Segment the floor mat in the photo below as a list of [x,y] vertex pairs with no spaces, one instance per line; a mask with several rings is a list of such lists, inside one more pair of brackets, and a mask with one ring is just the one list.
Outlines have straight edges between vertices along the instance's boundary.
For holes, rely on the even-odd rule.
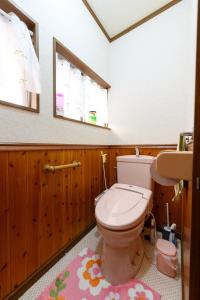
[[101,263],[101,259],[99,255],[94,253],[91,249],[86,248],[79,253],[79,254],[66,268],[41,294],[36,300],[94,300],[92,299],[101,300],[161,300],[160,294],[148,286],[142,281],[135,279],[130,280],[128,283],[121,285],[113,286],[108,283],[102,275],[100,267]]

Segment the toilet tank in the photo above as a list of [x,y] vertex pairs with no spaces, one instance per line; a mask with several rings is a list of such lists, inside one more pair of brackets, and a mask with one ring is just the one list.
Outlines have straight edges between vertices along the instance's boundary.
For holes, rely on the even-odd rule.
[[154,159],[154,157],[141,155],[137,157],[134,155],[127,155],[123,156],[118,156],[117,159],[117,179],[118,183],[122,183],[139,186],[140,187],[146,188],[150,190],[153,190],[153,182],[151,177],[150,168],[152,163]]

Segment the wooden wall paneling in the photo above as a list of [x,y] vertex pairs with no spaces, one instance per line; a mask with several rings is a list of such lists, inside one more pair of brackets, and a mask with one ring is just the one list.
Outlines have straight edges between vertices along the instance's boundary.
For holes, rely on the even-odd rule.
[[94,188],[93,181],[93,169],[94,167],[92,159],[93,155],[92,157],[93,150],[85,150],[85,160],[84,164],[85,172],[83,176],[84,176],[85,198],[86,196],[85,216],[86,220],[87,227],[88,226],[91,224],[92,220],[92,201]]
[[9,225],[9,212],[7,211],[6,210],[4,214],[0,214],[0,235],[1,239],[0,244],[0,299],[2,299],[12,290],[11,283],[11,278],[10,269],[11,265],[10,258],[10,246]]
[[[79,209],[79,216],[78,220],[79,230],[79,234],[83,232],[85,227],[85,206],[87,205],[85,195],[85,189],[83,179],[84,174],[88,174],[86,170],[84,170],[85,155],[84,150],[80,150],[79,153],[78,159],[82,164],[80,168],[77,168],[77,175],[79,176],[77,176],[79,184],[79,203],[78,201]],[[87,168],[87,161],[85,164]],[[86,171],[86,173],[84,172]]]
[[[110,149],[106,148],[102,150],[104,151],[103,152],[107,154],[106,158],[105,169],[106,176],[107,186],[109,185],[110,179],[109,165],[110,159],[110,155],[109,150]],[[103,174],[102,173],[103,186],[103,190],[105,190],[105,186]],[[101,165],[102,163],[102,157],[101,159]],[[101,148],[100,151],[101,153]],[[103,173],[103,168],[102,171]]]
[[89,200],[88,198],[89,203],[88,212],[89,220],[89,224],[93,223],[95,221],[94,210],[94,201],[95,197],[99,195],[104,189],[103,184],[103,175],[102,166],[101,153],[100,149],[96,150],[90,150],[89,153],[89,160],[87,160],[88,168],[88,173],[84,176],[89,176],[89,182],[88,180],[89,190]]
[[164,196],[165,195],[163,191],[163,187],[160,185],[156,183],[155,182],[154,190],[153,207],[153,212],[156,218],[156,224],[160,226],[166,224],[166,213],[165,205],[164,207],[165,201],[163,204],[163,199],[162,199]]
[[83,150],[81,150],[79,154],[79,159],[77,159],[81,162],[81,166],[77,169],[79,169],[78,176],[79,174],[78,178],[80,187],[79,202],[79,218],[78,223],[79,221],[79,227],[80,233],[83,232],[86,225],[85,218],[86,220],[86,216],[85,212],[86,212],[85,208],[87,204],[86,202],[85,191],[84,178],[84,174],[87,174],[87,168],[86,170],[87,164],[85,161],[85,151]]
[[[105,188],[104,187],[103,170],[102,158],[101,154],[101,150],[97,149],[96,151],[95,149],[96,159],[97,172],[96,183],[96,188],[97,188],[95,197],[97,196],[104,191]],[[103,149],[102,152],[105,153],[106,153],[105,149]]]
[[10,270],[11,274],[11,281],[12,289],[16,287],[27,278],[27,250],[28,238],[30,238],[27,225],[28,221],[28,216],[27,212],[28,204],[27,177],[28,179],[27,164],[27,152],[9,152],[8,170],[9,182],[8,191],[10,203],[10,255],[11,266]]
[[[54,237],[55,231],[54,226],[56,226],[55,216],[56,212],[54,211],[55,193],[54,189],[55,185],[55,179],[57,174],[50,172],[45,172],[41,169],[41,197],[40,214],[39,218],[40,220],[40,227],[39,232],[40,238],[39,251],[39,255],[40,265],[42,264],[54,254],[55,246],[54,240],[55,236]],[[41,154],[41,168],[46,164],[51,164],[53,165],[57,163],[56,151],[46,151]]]
[[[59,251],[70,244],[95,221],[94,210],[94,198],[105,189],[104,184],[101,151],[108,154],[105,166],[108,186],[116,182],[116,156],[134,154],[134,147],[114,147],[66,148],[59,149],[38,150],[22,151],[0,151],[0,191],[1,195],[0,208],[0,231],[3,244],[0,242],[0,248],[5,250],[0,252],[0,295],[6,295],[25,280],[44,264],[51,260]],[[180,215],[180,203],[171,203],[171,199],[174,193],[172,188],[163,187],[155,184],[154,212],[158,225],[163,225],[165,221],[165,203],[170,202],[171,222],[175,222],[179,227]],[[42,168],[46,164],[58,165],[72,162],[74,160],[81,161],[81,167],[45,173]],[[140,153],[146,155],[157,155],[163,148],[140,147]]]
[[[81,177],[82,175],[82,164],[80,167],[72,169],[72,184],[71,189],[72,187],[72,192],[73,198],[72,196],[73,202],[73,212],[74,224],[75,228],[74,235],[76,237],[80,234],[81,230],[81,220],[82,216],[81,216],[83,204],[82,205],[83,197],[83,190]],[[82,150],[77,150],[72,152],[72,158],[71,162],[75,160],[80,162],[83,163],[83,155]]]
[[[79,198],[80,184],[78,181],[79,174],[77,173],[81,171],[80,170],[79,168],[72,168],[71,171],[71,184],[70,188],[72,192],[71,191],[71,196],[72,214],[72,236],[73,238],[78,236],[79,232],[79,227],[78,223],[79,215]],[[74,160],[78,160],[77,157],[77,152],[75,151],[71,151],[70,154],[71,159],[67,162],[70,163],[74,161]]]
[[107,164],[109,165],[108,170],[109,175],[108,177],[109,179],[108,183],[108,187],[111,187],[117,180],[117,172],[116,165],[117,167],[116,158],[117,154],[115,149],[109,149],[109,160]]
[[0,300],[11,290],[10,269],[10,234],[9,230],[10,212],[9,208],[8,189],[8,152],[2,152],[0,155],[0,211],[0,238],[1,236],[0,245]]
[[27,213],[28,217],[27,224],[29,235],[30,238],[27,241],[27,255],[28,259],[27,270],[27,275],[32,274],[39,266],[39,244],[40,242],[39,237],[39,233],[40,219],[39,219],[41,199],[41,167],[40,152],[35,151],[27,153],[28,157],[27,176],[27,188],[28,192]]
[[[68,244],[72,240],[73,234],[72,228],[74,224],[73,221],[73,216],[72,211],[73,207],[72,196],[72,187],[71,189],[72,183],[72,170],[71,168],[69,169],[63,170],[64,174],[64,194],[65,210],[64,237],[65,243]],[[70,150],[66,150],[65,152],[64,150],[64,162],[66,163],[71,162],[72,158],[72,154]]]
[[[99,149],[100,155],[102,150],[103,152],[103,153],[107,154],[106,159],[106,163],[104,164],[105,168],[106,177],[107,185],[109,188],[110,176],[109,168],[110,156],[109,149],[107,148],[102,149],[104,150]],[[103,174],[102,175],[103,185],[103,190],[105,190],[105,186]],[[101,165],[102,163],[102,157],[101,159]],[[102,170],[102,174],[103,172],[103,168]]]
[[172,201],[171,200],[173,196],[174,198],[175,192],[173,186],[170,190],[170,188],[168,189],[168,193],[165,194],[168,195],[168,199],[170,200],[169,205],[169,212],[171,225],[172,223],[176,223],[177,227],[177,231],[180,235],[182,231],[181,208],[182,206],[183,197],[177,198],[176,200]]
[[87,152],[88,151],[82,150],[80,159],[81,163],[80,173],[81,175],[81,192],[82,190],[81,197],[81,211],[80,218],[81,232],[83,232],[85,228],[87,228],[91,223],[87,216],[88,215],[89,199],[91,199],[87,197],[90,197],[88,193],[90,184],[90,181],[87,180],[87,181],[84,179],[88,178],[88,167],[89,167],[87,158],[86,154]]
[[95,197],[99,194],[97,188],[96,189],[97,172],[97,159],[96,155],[95,150],[92,150],[90,154],[91,154],[91,158],[90,156],[91,162],[91,178],[90,176],[91,184],[91,192],[89,202],[90,200],[89,211],[89,215],[90,221],[91,223],[94,219],[95,221],[94,214],[94,201]]
[[9,207],[8,190],[7,191],[8,183],[8,152],[2,152],[0,156],[0,191],[1,195],[0,204],[0,215],[6,211]]
[[96,161],[96,165],[97,171],[95,180],[95,184],[96,188],[95,197],[98,196],[102,191],[103,193],[103,170],[102,163],[101,152],[98,148],[96,151],[95,149]]
[[[53,173],[52,174],[52,182],[51,186],[52,192],[52,205],[53,217],[52,224],[53,222],[52,235],[52,239],[54,247],[53,248],[53,253],[55,253],[61,248],[65,245],[64,236],[64,225],[65,213],[65,209],[63,209],[65,205],[64,198],[65,198],[64,189],[64,170],[59,170]],[[64,152],[62,151],[54,151],[53,154],[54,159],[53,160],[53,165],[60,165],[65,164],[64,157]]]
[[83,150],[82,152],[81,165],[81,170],[82,190],[82,196],[81,194],[82,200],[82,207],[81,226],[81,230],[83,230],[92,224],[94,220],[93,218],[94,206],[93,204],[94,200],[92,194],[94,190],[93,179],[94,174],[93,169],[94,169],[93,160],[92,161],[94,150]]

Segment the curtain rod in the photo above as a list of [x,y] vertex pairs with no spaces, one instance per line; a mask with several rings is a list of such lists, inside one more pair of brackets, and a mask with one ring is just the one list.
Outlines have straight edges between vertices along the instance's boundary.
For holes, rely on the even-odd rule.
[[[0,10],[0,14],[5,17],[10,21],[12,21],[12,20],[11,16],[1,9]],[[33,33],[30,29],[29,32],[32,37],[33,35]]]

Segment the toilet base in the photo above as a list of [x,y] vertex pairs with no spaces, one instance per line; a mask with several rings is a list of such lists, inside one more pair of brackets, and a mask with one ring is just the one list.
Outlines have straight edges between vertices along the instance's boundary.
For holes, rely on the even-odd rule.
[[[129,236],[126,236],[121,243],[119,238],[116,239],[117,245],[113,241],[109,239],[105,239],[105,234],[104,239],[102,259],[102,264],[101,266],[102,272],[107,281],[111,283],[112,285],[116,285],[123,284],[134,278],[138,271],[142,263],[144,255],[143,243],[140,235],[136,235],[133,240],[133,235],[131,236],[131,240],[126,238]],[[141,224],[141,229],[143,228],[143,224]]]

